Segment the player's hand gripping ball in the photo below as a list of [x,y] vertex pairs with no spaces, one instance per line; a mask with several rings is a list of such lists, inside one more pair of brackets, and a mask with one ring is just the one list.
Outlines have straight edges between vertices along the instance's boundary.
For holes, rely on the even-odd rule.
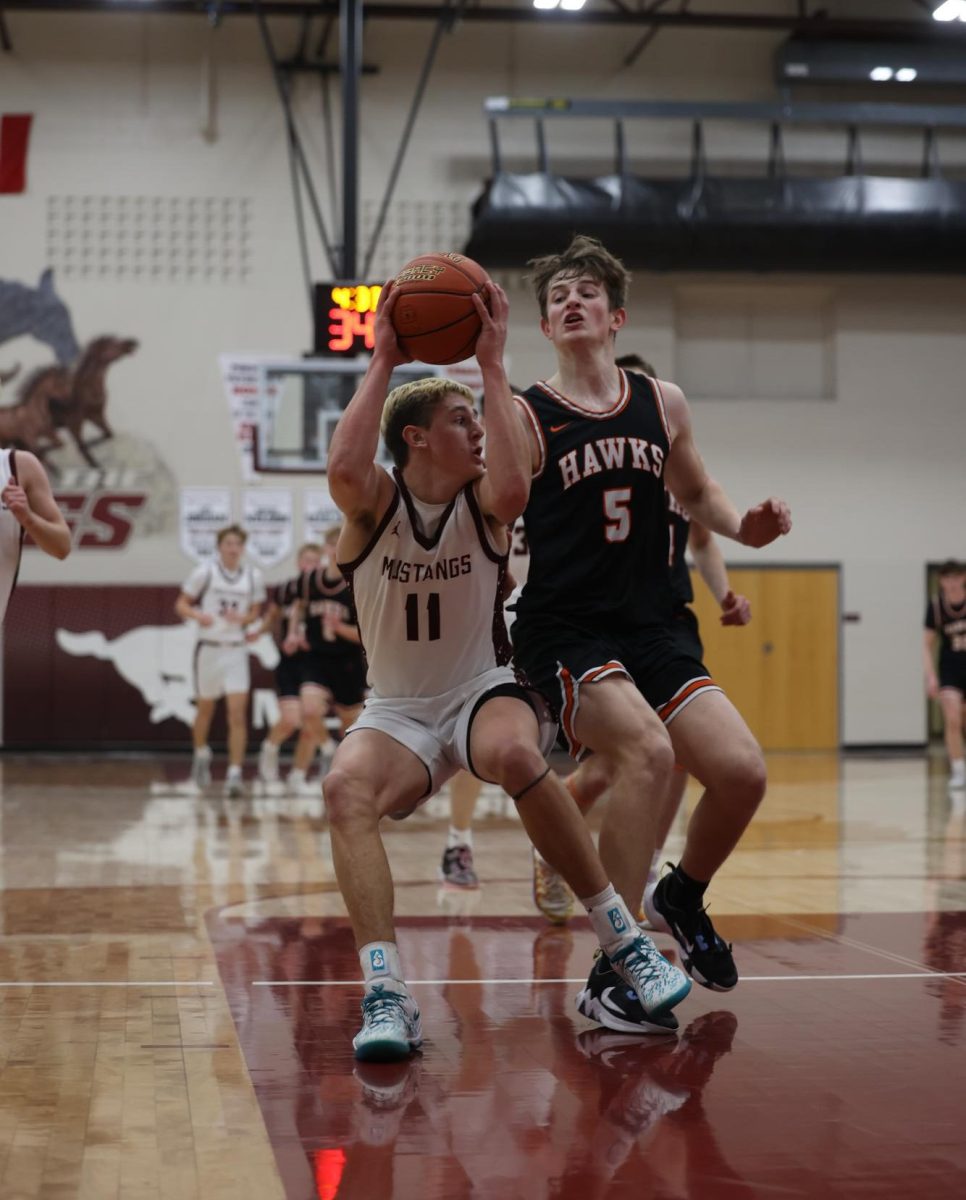
[[432,253],[415,257],[394,276],[395,303],[391,317],[399,344],[413,359],[430,364],[450,364],[472,357],[481,329],[481,322],[473,300],[474,293],[486,301],[485,285],[490,281],[487,272],[474,261],[458,253]]

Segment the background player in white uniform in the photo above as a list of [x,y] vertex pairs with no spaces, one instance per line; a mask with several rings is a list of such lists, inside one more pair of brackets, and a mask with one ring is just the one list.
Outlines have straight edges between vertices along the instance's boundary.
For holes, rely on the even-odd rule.
[[27,532],[36,544],[47,553],[60,559],[66,558],[72,548],[70,531],[53,497],[45,471],[35,455],[25,450],[0,449],[0,621],[2,621],[18,576],[23,538]]
[[[542,756],[555,730],[509,668],[502,609],[502,585],[508,549],[506,526],[519,516],[529,491],[528,451],[502,367],[509,304],[499,286],[486,286],[491,311],[475,296],[482,327],[476,351],[486,394],[488,468],[483,466],[482,435],[469,390],[443,380],[420,380],[386,394],[391,372],[404,359],[390,321],[396,296],[390,280],[377,309],[375,350],[367,374],[336,429],[329,452],[328,479],[332,497],[346,516],[338,557],[353,590],[374,693],[338,750],[324,786],[336,873],[354,930],[365,981],[362,1028],[354,1040],[356,1057],[373,1060],[406,1057],[422,1040],[419,1009],[406,987],[393,927],[393,884],[378,825],[381,816],[405,817],[461,767],[502,786],[515,798],[527,833],[582,898],[599,940],[644,1008],[636,1031],[676,1026],[670,1009],[687,995],[690,981],[639,934],[626,906],[610,885],[576,805]],[[380,425],[398,469],[391,475],[375,463]]]
[[207,743],[216,702],[225,697],[228,723],[229,763],[226,786],[228,796],[241,796],[243,764],[247,738],[247,712],[250,683],[249,655],[245,628],[257,618],[266,595],[261,571],[242,561],[248,534],[238,525],[230,525],[217,534],[217,555],[213,561],[197,566],[188,577],[174,608],[181,620],[194,620],[201,626],[195,650],[194,670],[197,711],[193,729],[194,758],[191,778],[200,789],[210,784],[211,750]]

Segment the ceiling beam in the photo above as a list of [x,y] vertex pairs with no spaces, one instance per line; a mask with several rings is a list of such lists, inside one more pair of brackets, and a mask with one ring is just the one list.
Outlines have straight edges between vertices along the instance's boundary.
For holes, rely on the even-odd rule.
[[[966,23],[939,24],[930,20],[831,18],[819,12],[809,16],[737,12],[725,13],[636,11],[622,8],[538,11],[528,5],[517,7],[481,4],[465,9],[460,20],[468,22],[642,26],[690,29],[768,30],[793,33],[821,33],[825,36],[903,38],[931,41],[966,40]],[[27,11],[34,13],[124,13],[210,16],[215,8],[220,18],[255,15],[260,0],[222,0],[216,5],[210,0],[25,0],[3,0],[6,12]],[[441,5],[426,3],[382,3],[373,0],[365,5],[365,18],[372,20],[439,20]],[[265,15],[293,17],[338,15],[338,0],[271,0],[262,4]]]

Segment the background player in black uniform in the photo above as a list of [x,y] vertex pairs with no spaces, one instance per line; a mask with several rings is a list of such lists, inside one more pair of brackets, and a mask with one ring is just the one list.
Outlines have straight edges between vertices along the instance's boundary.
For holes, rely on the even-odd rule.
[[[716,540],[709,530],[692,518],[671,493],[667,492],[669,538],[670,542],[669,563],[673,613],[671,631],[674,643],[682,653],[703,662],[704,653],[697,616],[691,607],[694,597],[687,557],[689,550],[698,571],[722,611],[721,624],[743,626],[751,620],[751,607],[747,598],[734,593],[730,586],[726,564]],[[675,764],[668,797],[660,815],[656,832],[656,846],[648,878],[649,885],[658,879],[663,847],[686,792],[688,773],[680,764]],[[657,379],[656,369],[635,353],[616,358],[617,366]]]
[[321,563],[315,570],[304,573],[298,585],[298,610],[303,624],[305,653],[302,662],[302,733],[289,779],[289,790],[303,790],[317,748],[327,741],[325,718],[330,710],[338,717],[343,734],[360,714],[366,691],[366,665],[350,588],[337,566],[335,550],[342,527],[337,525],[326,531]]
[[[761,751],[738,713],[709,677],[700,661],[677,651],[669,630],[672,618],[665,482],[691,514],[714,531],[751,546],[764,546],[791,528],[787,505],[773,498],[740,516],[719,485],[709,477],[693,442],[688,405],[680,389],[619,370],[614,361],[614,339],[626,318],[624,306],[629,277],[622,264],[593,239],[577,237],[565,253],[532,263],[543,332],[555,347],[556,374],[526,391],[520,410],[530,434],[534,478],[524,518],[531,552],[530,575],[519,602],[513,634],[519,665],[557,706],[572,755],[593,751],[608,779],[611,796],[600,833],[601,858],[620,890],[636,906],[642,893],[654,844],[656,819],[667,792],[675,756],[707,788],[693,815],[682,860],[644,901],[652,923],[676,936],[690,974],[707,986],[729,991],[738,981],[730,950],[716,934],[702,904],[708,882],[734,848],[764,795],[765,771]],[[602,962],[587,987],[602,994],[615,982]]]
[[[304,543],[297,553],[298,575],[279,584],[270,590],[268,607],[263,617],[263,628],[273,633],[278,644],[280,659],[275,671],[275,681],[280,709],[279,719],[266,736],[260,748],[258,771],[259,778],[269,791],[280,790],[278,763],[280,748],[291,735],[303,729],[302,694],[303,683],[302,660],[306,651],[298,628],[296,607],[299,597],[299,583],[303,573],[316,569],[321,561],[322,547],[314,543]],[[309,762],[314,751],[314,742],[309,749]]]
[[[957,790],[966,788],[966,763],[964,759],[963,725],[966,690],[966,565],[950,559],[939,570],[939,590],[926,610],[924,648],[926,688],[929,696],[939,701],[943,714],[945,743],[950,765],[949,787]],[[935,664],[935,652],[937,640],[939,645],[938,675]]]

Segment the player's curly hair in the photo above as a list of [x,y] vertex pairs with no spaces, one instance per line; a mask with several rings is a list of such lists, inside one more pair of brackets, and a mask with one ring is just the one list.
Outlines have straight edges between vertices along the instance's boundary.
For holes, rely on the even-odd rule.
[[621,260],[610,253],[599,240],[585,235],[575,235],[563,253],[540,257],[529,260],[530,275],[542,317],[547,316],[547,300],[551,282],[558,274],[570,279],[586,275],[602,284],[606,290],[611,311],[625,307],[627,292],[631,277]]
[[473,406],[474,394],[466,385],[440,377],[428,377],[409,382],[393,389],[386,398],[381,419],[381,431],[387,449],[398,469],[404,469],[409,460],[409,447],[403,436],[406,427],[412,425],[428,428],[438,407],[446,396],[454,393],[463,397]]

